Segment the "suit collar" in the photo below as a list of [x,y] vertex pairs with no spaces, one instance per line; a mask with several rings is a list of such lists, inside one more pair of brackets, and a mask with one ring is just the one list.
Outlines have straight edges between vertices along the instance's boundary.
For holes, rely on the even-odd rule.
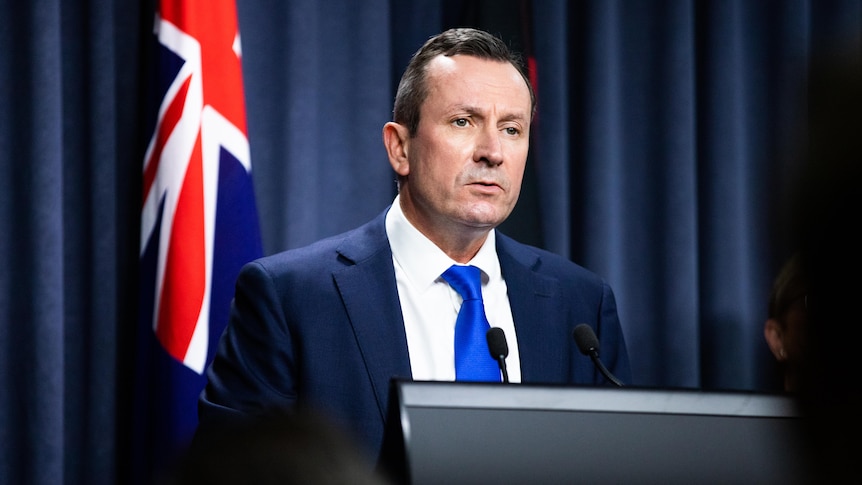
[[365,360],[365,365],[383,418],[385,416],[391,377],[411,378],[411,374],[406,337],[396,284],[391,252],[384,228],[385,211],[370,222],[350,232],[336,251],[348,264],[332,274],[348,314],[357,343]]
[[539,271],[544,261],[538,251],[515,241],[498,232],[497,247],[502,273],[507,285],[519,347],[522,382],[546,383],[563,381],[567,378],[566,374],[568,354],[565,350],[571,347],[567,344],[570,337],[565,329],[567,321],[560,283],[557,279]]

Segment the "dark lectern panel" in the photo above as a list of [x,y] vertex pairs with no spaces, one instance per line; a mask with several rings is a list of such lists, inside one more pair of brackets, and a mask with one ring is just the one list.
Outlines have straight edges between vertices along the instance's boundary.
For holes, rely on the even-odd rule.
[[393,382],[399,418],[389,425],[400,428],[409,483],[493,483],[775,483],[788,484],[804,482],[804,468],[798,448],[798,417],[790,397],[744,393],[652,390],[625,388],[588,388],[476,383]]

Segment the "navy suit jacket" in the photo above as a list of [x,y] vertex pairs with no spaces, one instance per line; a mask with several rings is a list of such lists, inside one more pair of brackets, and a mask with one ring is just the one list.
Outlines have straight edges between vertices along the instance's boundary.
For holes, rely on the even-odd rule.
[[[246,265],[238,276],[230,320],[208,372],[208,383],[199,400],[200,426],[214,428],[234,418],[305,404],[323,412],[354,435],[372,457],[381,451],[391,378],[411,378],[411,369],[390,246],[384,229],[385,211],[369,223],[348,232],[304,247],[259,259]],[[497,232],[497,251],[503,276],[507,284],[519,348],[522,383],[607,384],[588,357],[579,353],[572,336],[573,327],[587,322],[600,338],[602,362],[624,383],[631,377],[628,357],[611,288],[596,275],[558,255],[514,241]]]

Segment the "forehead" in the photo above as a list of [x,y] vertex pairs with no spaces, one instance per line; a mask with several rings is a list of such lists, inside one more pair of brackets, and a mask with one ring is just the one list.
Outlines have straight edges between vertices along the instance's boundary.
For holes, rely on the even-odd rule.
[[531,110],[531,100],[530,93],[525,81],[518,70],[509,62],[486,59],[465,55],[446,56],[440,55],[430,61],[427,67],[427,76],[428,96],[424,102],[444,108],[465,105],[481,107],[492,103],[498,110],[502,108],[528,118]]

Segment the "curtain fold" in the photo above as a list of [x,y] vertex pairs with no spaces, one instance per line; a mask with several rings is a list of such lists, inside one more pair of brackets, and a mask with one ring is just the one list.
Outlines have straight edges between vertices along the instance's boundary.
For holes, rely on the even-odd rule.
[[[771,0],[766,2],[669,0],[630,2],[609,0],[315,1],[238,0],[249,141],[264,249],[268,255],[350,229],[385,209],[395,195],[395,182],[382,145],[381,128],[390,118],[396,84],[411,54],[430,36],[452,25],[474,25],[502,35],[516,48],[532,47],[539,105],[521,205],[500,230],[570,258],[605,278],[614,289],[633,364],[635,386],[774,391],[781,385],[762,333],[771,281],[792,250],[786,212],[799,163],[795,153],[804,137],[806,71],[813,57],[844,51],[862,41],[862,1]],[[148,52],[143,42],[153,25],[153,3],[110,0],[39,0],[28,3],[3,1],[0,19],[0,254],[0,388],[0,483],[122,483],[132,457],[131,374],[134,361],[143,142],[142,71]]]

